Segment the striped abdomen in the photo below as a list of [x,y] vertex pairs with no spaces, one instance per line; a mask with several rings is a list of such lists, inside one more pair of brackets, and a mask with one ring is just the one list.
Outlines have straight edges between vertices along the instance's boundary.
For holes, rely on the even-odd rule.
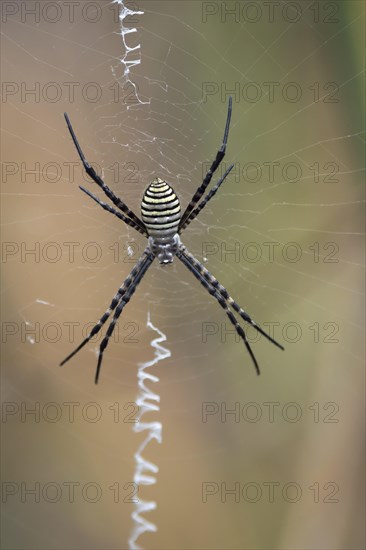
[[173,235],[177,233],[181,214],[180,203],[172,188],[164,181],[157,177],[147,188],[142,199],[141,208],[142,219],[147,229],[150,236],[157,240],[169,238]]

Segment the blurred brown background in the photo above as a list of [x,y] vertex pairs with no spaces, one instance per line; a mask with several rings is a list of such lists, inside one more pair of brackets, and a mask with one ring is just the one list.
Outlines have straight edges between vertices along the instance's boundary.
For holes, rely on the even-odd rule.
[[[140,2],[128,5],[145,13],[124,19],[124,25],[138,30],[124,37],[129,47],[142,46],[128,53],[119,34],[118,5],[107,2],[34,2],[2,2],[2,253],[3,549],[126,548],[132,525],[129,482],[134,478],[134,455],[143,436],[135,434],[129,421],[137,391],[137,365],[154,357],[150,342],[157,334],[146,328],[147,314],[166,337],[171,356],[150,370],[161,379],[154,387],[161,397],[161,411],[145,417],[163,422],[163,445],[152,442],[144,455],[159,466],[157,485],[139,488],[138,498],[157,501],[157,510],[145,515],[158,526],[158,533],[144,535],[138,542],[146,548],[364,549],[364,271],[364,131],[363,92],[364,6],[362,2]],[[155,175],[165,178],[187,205],[222,140],[229,91],[233,97],[233,116],[226,161],[236,166],[218,194],[183,236],[184,243],[261,325],[273,327],[275,337],[286,346],[283,353],[262,338],[252,344],[263,373],[258,379],[242,342],[237,341],[221,308],[178,261],[165,269],[154,263],[121,317],[116,337],[106,349],[99,386],[93,384],[98,343],[90,344],[62,369],[56,365],[83,339],[83,331],[102,314],[144,247],[144,238],[98,207],[77,189],[80,182],[102,197],[82,171],[62,114],[68,112],[84,152],[112,188],[138,215],[143,191]],[[142,60],[130,69],[131,86],[124,77],[123,57]],[[203,421],[208,402],[213,413]]]

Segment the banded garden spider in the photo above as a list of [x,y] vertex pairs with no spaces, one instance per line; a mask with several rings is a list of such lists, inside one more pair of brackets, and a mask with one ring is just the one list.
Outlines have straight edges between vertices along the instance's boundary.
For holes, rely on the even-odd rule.
[[79,188],[107,211],[113,214],[147,238],[148,244],[138,261],[115,295],[109,307],[80,345],[61,362],[61,367],[85,346],[101,329],[114,311],[113,318],[100,345],[95,381],[98,384],[103,355],[116,324],[125,306],[130,300],[141,280],[156,257],[161,265],[172,263],[175,256],[181,261],[211,295],[217,300],[247,348],[257,373],[260,373],[259,366],[243,329],[239,324],[229,306],[246,322],[251,325],[261,334],[280,349],[285,349],[260,327],[237,303],[217,280],[187,249],[182,243],[179,235],[197,216],[216,193],[235,164],[230,165],[219,180],[203,198],[203,196],[214,174],[225,156],[232,110],[232,99],[230,96],[223,142],[202,183],[197,189],[185,211],[181,214],[180,202],[171,186],[159,178],[155,178],[146,189],[141,204],[141,219],[119,198],[110,189],[87,161],[79,144],[67,114],[64,115],[71,136],[80,158],[87,173],[104,192],[118,210],[103,202],[83,186]]

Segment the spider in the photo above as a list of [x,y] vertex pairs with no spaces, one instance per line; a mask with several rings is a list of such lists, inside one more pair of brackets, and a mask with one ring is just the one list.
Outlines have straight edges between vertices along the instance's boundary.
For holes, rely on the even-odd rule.
[[147,238],[147,246],[131,272],[117,291],[108,308],[81,344],[60,363],[61,367],[84,347],[100,330],[114,312],[112,319],[100,346],[95,379],[97,385],[104,352],[125,305],[129,302],[137,287],[156,257],[162,265],[172,263],[175,256],[181,261],[223,309],[245,345],[249,353],[257,373],[260,374],[259,366],[244,331],[229,306],[247,323],[251,325],[261,334],[280,349],[284,350],[283,346],[276,341],[259,326],[238,304],[218,281],[187,249],[181,241],[180,234],[197,216],[215,194],[235,164],[230,165],[219,180],[203,198],[203,196],[225,155],[232,111],[232,98],[229,96],[228,109],[223,141],[203,181],[194,194],[185,211],[181,214],[180,202],[172,187],[163,180],[157,177],[149,184],[143,196],[141,206],[141,219],[108,187],[87,161],[77,139],[67,113],[64,114],[70,134],[86,172],[103,191],[117,209],[102,201],[83,186],[78,187],[105,210],[113,214]]

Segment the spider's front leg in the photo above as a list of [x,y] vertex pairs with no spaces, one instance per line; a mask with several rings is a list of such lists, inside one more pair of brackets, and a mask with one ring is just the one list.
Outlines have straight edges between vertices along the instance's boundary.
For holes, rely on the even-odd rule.
[[230,95],[228,105],[228,110],[224,134],[223,141],[221,146],[216,155],[215,159],[212,163],[202,183],[198,188],[192,198],[181,218],[179,226],[179,230],[182,230],[196,205],[201,198],[209,184],[211,180],[213,175],[221,163],[225,155],[230,125],[232,110],[232,98]]
[[190,215],[189,215],[184,223],[179,228],[179,233],[181,233],[198,215],[201,211],[211,199],[217,192],[221,185],[225,180],[228,175],[234,166],[232,163],[228,168],[223,175],[215,185],[207,194],[198,205],[195,209],[191,211]]
[[80,158],[87,173],[113,203],[117,207],[140,228],[140,232],[147,236],[148,234],[145,225],[123,201],[113,193],[113,192],[104,182],[100,176],[96,173],[94,169],[87,161],[76,136],[67,113],[63,113],[71,136]]

